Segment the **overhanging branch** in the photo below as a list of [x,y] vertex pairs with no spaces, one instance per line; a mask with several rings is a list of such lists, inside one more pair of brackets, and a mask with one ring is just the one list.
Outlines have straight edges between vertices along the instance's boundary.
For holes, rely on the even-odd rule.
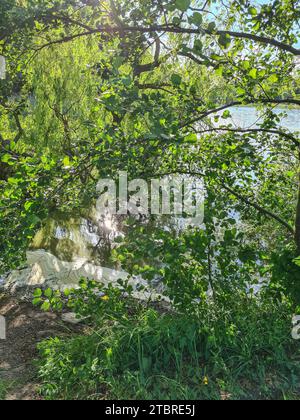
[[265,104],[269,104],[278,105],[282,104],[291,105],[295,105],[300,106],[300,100],[290,98],[288,99],[261,99],[253,100],[245,102],[239,101],[234,101],[216,108],[215,108],[202,112],[196,117],[190,119],[181,124],[182,128],[195,123],[211,115],[236,106],[246,105]]
[[[276,221],[283,226],[288,230],[290,234],[295,235],[295,232],[292,226],[281,217],[251,200],[227,185],[222,181],[216,181],[221,187],[241,201],[257,210],[260,213]],[[191,171],[174,171],[171,173],[161,174],[155,175],[162,177],[162,176],[173,175],[177,174],[182,175],[192,176],[200,178],[204,178],[207,174]]]
[[271,134],[286,138],[286,139],[291,140],[298,148],[300,145],[300,141],[297,139],[291,134],[287,133],[283,131],[272,129],[265,129],[261,128],[253,129],[232,129],[224,127],[216,127],[218,128],[213,128],[204,130],[196,131],[197,134],[202,134],[214,132],[222,132],[243,133],[264,133]]
[[251,40],[261,44],[274,46],[280,49],[280,50],[288,52],[296,56],[300,56],[300,50],[292,46],[279,41],[275,39],[270,38],[249,33],[220,30],[212,33],[210,31],[203,29],[198,29],[156,25],[147,27],[135,26],[114,26],[104,25],[83,32],[62,38],[58,40],[52,41],[42,46],[41,49],[52,45],[71,41],[77,38],[95,34],[109,34],[136,33],[134,32],[143,33],[172,33],[196,35],[206,34],[207,35],[216,35],[220,36],[227,35],[235,38]]
[[292,226],[278,215],[264,208],[260,205],[256,203],[251,201],[246,197],[234,190],[233,189],[222,182],[220,182],[220,184],[223,188],[241,201],[242,201],[249,206],[254,208],[258,211],[266,216],[271,218],[275,220],[281,224],[282,226],[286,227],[289,232],[294,236],[295,232]]

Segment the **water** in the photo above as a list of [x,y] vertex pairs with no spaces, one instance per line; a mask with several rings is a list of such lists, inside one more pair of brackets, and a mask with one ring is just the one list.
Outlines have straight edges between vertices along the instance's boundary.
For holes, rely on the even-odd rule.
[[[254,128],[258,126],[263,120],[263,114],[259,113],[255,107],[234,107],[230,109],[232,118],[231,121],[233,125],[237,128]],[[282,118],[280,125],[283,128],[288,130],[292,132],[300,131],[300,110],[296,109],[287,109],[277,108],[272,111],[278,115],[285,114]],[[229,120],[221,120],[222,125],[227,125]],[[222,112],[220,115],[224,114]]]
[[[106,244],[109,251],[109,244],[113,243],[114,238],[123,235],[117,227],[112,219],[100,220],[101,218],[97,213],[96,209],[88,209],[86,217],[71,217],[69,221],[65,217],[58,217],[57,220],[49,220],[45,228],[36,235],[32,249],[44,249],[49,250],[59,258],[71,261],[76,257],[85,258],[89,260],[99,257],[98,253]],[[231,114],[231,120],[225,119],[220,119],[219,124],[223,125],[227,125],[231,122],[235,128],[256,128],[263,118],[255,107],[234,107],[230,110]],[[282,114],[281,127],[292,132],[300,131],[300,113],[298,109],[280,109],[278,108],[273,111],[278,115]],[[100,253],[101,259],[107,254]],[[183,228],[183,226],[178,226],[178,228]],[[219,114],[222,116],[223,112]]]

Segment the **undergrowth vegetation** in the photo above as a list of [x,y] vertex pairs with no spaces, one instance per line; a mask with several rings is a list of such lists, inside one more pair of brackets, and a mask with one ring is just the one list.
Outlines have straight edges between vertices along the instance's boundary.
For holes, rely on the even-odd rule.
[[43,383],[41,393],[48,399],[203,399],[296,399],[299,394],[300,356],[299,343],[291,338],[291,310],[288,303],[276,303],[262,297],[258,298],[241,295],[232,296],[228,306],[228,296],[225,305],[220,301],[197,304],[197,311],[177,313],[170,309],[162,309],[164,305],[141,303],[120,289],[101,290],[95,283],[82,281],[80,290],[66,292],[62,298],[58,292],[46,291],[44,296],[38,291],[39,297],[35,303],[48,304],[53,308],[61,310],[65,306],[76,311],[79,318],[85,318],[86,329],[84,334],[68,339],[54,338],[41,343],[39,347],[41,356],[39,368],[40,376]]
[[6,396],[8,390],[8,386],[4,381],[0,380],[0,400],[4,400]]

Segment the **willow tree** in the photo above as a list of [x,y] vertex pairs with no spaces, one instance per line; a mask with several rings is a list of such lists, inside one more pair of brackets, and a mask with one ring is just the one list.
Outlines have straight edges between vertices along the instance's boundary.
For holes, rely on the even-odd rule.
[[[260,251],[284,255],[289,267],[293,258],[300,254],[300,178],[299,169],[300,151],[298,134],[282,127],[276,107],[300,107],[298,65],[300,53],[298,40],[300,10],[298,1],[290,0],[260,2],[244,0],[234,1],[149,0],[71,1],[5,0],[1,2],[0,27],[1,54],[7,59],[7,79],[1,82],[1,135],[2,151],[1,178],[4,191],[1,198],[1,251],[4,267],[16,262],[15,249],[25,249],[39,223],[52,208],[73,208],[92,198],[97,179],[124,169],[138,177],[154,177],[169,173],[191,174],[204,179],[208,194],[207,231],[211,233],[203,252],[209,268],[212,261],[211,246],[216,216],[229,234],[214,254],[226,260],[224,252],[229,245],[243,246],[228,212],[232,208],[256,228],[247,232]],[[256,106],[260,117],[254,127],[235,127],[229,113],[234,106]],[[299,278],[297,267],[292,265],[293,277]],[[251,261],[258,262],[256,253]]]

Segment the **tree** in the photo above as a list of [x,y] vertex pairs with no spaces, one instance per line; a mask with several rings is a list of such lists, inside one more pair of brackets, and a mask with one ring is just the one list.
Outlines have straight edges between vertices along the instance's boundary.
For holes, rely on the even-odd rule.
[[[283,247],[292,245],[290,259],[300,254],[300,209],[299,138],[298,134],[282,128],[275,107],[284,106],[299,107],[300,101],[297,95],[298,71],[296,61],[300,54],[297,42],[299,35],[299,3],[293,0],[274,1],[261,5],[251,1],[216,1],[162,0],[130,2],[126,0],[67,2],[59,0],[40,3],[34,0],[19,2],[9,0],[1,3],[1,54],[8,58],[8,79],[1,84],[2,163],[11,168],[12,175],[3,174],[5,191],[0,205],[3,213],[1,231],[5,242],[3,259],[21,244],[14,237],[27,237],[22,246],[24,250],[40,220],[54,207],[63,209],[79,206],[93,196],[96,177],[127,169],[133,176],[154,177],[163,173],[183,173],[204,177],[211,208],[211,215],[207,220],[207,231],[214,235],[213,216],[218,217],[225,230],[232,231],[225,209],[235,208],[245,220],[255,222],[258,234],[269,240],[268,228],[274,230],[278,245],[275,250],[280,253]],[[232,126],[230,111],[234,106],[256,106],[262,117],[255,127],[241,128]],[[72,55],[74,59],[78,85],[70,86],[67,72],[72,72]],[[228,240],[235,241],[238,233],[234,232]],[[269,253],[275,244],[268,244]]]

